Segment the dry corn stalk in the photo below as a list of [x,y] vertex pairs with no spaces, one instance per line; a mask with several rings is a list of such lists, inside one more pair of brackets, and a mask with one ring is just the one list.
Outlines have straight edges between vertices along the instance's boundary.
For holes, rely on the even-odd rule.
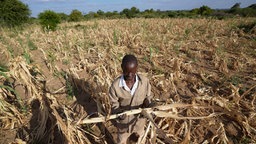
[[[90,132],[85,131],[82,125],[73,125],[74,119],[73,114],[80,116],[73,109],[66,110],[63,104],[57,103],[52,98],[66,99],[57,93],[66,88],[62,85],[49,95],[44,95],[44,87],[41,85],[43,81],[50,82],[48,77],[69,69],[79,79],[84,81],[91,80],[89,84],[97,88],[101,87],[99,91],[85,86],[83,90],[91,90],[99,109],[101,104],[104,110],[103,116],[107,115],[109,108],[107,97],[107,89],[110,85],[112,80],[120,74],[120,59],[127,53],[135,54],[139,58],[140,71],[147,73],[152,85],[153,93],[157,96],[167,96],[167,100],[159,98],[165,104],[170,102],[193,103],[200,105],[207,105],[208,107],[198,109],[176,108],[170,110],[152,110],[160,116],[164,111],[165,117],[161,118],[157,117],[155,121],[175,143],[187,142],[194,143],[227,143],[241,142],[244,137],[250,139],[251,144],[256,141],[255,119],[256,98],[255,93],[255,57],[253,53],[255,42],[255,28],[249,33],[229,27],[255,20],[250,18],[240,19],[212,20],[206,19],[130,19],[100,20],[61,24],[60,29],[54,32],[43,33],[37,24],[27,28],[21,32],[17,31],[13,32],[8,29],[0,29],[1,37],[0,45],[3,62],[10,60],[10,72],[5,73],[17,80],[31,97],[27,100],[28,104],[35,99],[39,99],[41,108],[38,114],[44,121],[38,124],[38,128],[46,129],[45,124],[45,119],[56,120],[51,126],[58,126],[58,131],[67,137],[70,143],[81,143],[82,137],[89,135],[96,139]],[[6,89],[0,89],[1,101],[1,122],[4,128],[26,127],[28,116],[18,112],[19,108],[6,100],[15,98],[14,94]],[[41,137],[48,132],[36,130],[31,133],[32,137],[24,135],[27,139],[20,138],[24,141],[31,142],[36,136]],[[24,48],[35,62],[27,64],[22,56],[15,60],[12,56],[22,55]],[[31,74],[33,64],[36,68],[39,64],[40,72],[44,76],[40,78]],[[198,120],[191,119],[198,116],[212,116],[217,111],[225,114],[220,116]],[[162,139],[157,138],[152,129],[150,142],[164,143]],[[225,125],[225,121],[231,121],[234,132],[227,132]],[[30,40],[38,49],[33,51],[28,49],[27,44]],[[47,99],[55,105],[46,105]],[[51,77],[51,82],[55,82],[57,78]],[[48,137],[54,137],[51,130]],[[0,77],[1,83],[5,81],[3,77]],[[66,129],[72,129],[69,134]],[[80,73],[87,73],[86,77]],[[59,109],[65,111],[60,114]],[[185,116],[188,116],[191,120],[187,120]],[[235,87],[230,86],[231,82]],[[201,138],[208,137],[208,139]]]
[[191,107],[198,108],[198,105],[186,104],[178,103],[173,104],[167,105],[157,106],[153,108],[146,108],[142,109],[142,108],[126,111],[118,114],[115,114],[108,116],[108,120],[105,116],[101,116],[93,118],[87,118],[83,120],[78,122],[77,124],[85,124],[92,123],[105,122],[109,120],[118,118],[120,116],[125,114],[128,115],[132,115],[139,114],[143,112],[144,113],[152,114],[158,117],[167,117],[177,119],[203,119],[213,117],[218,115],[220,114],[214,113],[213,113],[207,116],[191,117],[185,117],[179,116],[176,114],[171,113],[173,112],[166,112],[164,111],[169,110],[174,108],[178,108]]

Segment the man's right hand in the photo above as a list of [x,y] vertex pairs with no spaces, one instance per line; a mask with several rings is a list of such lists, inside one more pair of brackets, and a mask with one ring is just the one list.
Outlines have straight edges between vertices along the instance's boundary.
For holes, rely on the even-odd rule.
[[142,105],[142,108],[148,108],[150,105],[150,103],[148,99],[146,98],[145,98]]
[[128,116],[126,114],[123,114],[119,116],[118,118],[119,120],[123,120]]

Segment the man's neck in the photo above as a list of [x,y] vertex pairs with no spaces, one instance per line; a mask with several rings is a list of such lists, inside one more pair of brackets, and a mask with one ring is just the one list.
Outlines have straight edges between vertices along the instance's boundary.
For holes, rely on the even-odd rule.
[[128,86],[131,90],[136,81],[136,76],[133,78],[135,79],[129,80],[124,79],[127,86]]
[[124,78],[125,82],[128,83],[135,83],[136,79],[136,75],[134,78],[135,79],[129,80],[128,80]]

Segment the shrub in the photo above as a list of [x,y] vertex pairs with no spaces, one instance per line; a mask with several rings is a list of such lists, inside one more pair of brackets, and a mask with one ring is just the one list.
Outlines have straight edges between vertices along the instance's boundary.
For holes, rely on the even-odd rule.
[[244,32],[248,33],[253,30],[256,26],[256,21],[248,23],[243,23],[239,25],[238,24],[238,28],[243,30]]
[[124,10],[120,12],[120,15],[126,15],[127,18],[135,18],[138,13],[139,15],[140,11],[140,10],[135,7],[130,8],[132,9],[126,9],[128,8],[122,9]]
[[203,5],[203,6],[199,8],[198,13],[201,15],[210,15],[213,11],[210,7]]
[[176,11],[169,11],[167,15],[169,16],[167,17],[174,18],[178,16],[178,15]]
[[227,13],[223,11],[217,11],[213,12],[210,16],[211,16],[220,20],[227,18],[231,18],[235,16],[234,15],[229,13]]
[[28,21],[29,19],[30,14],[31,14],[29,9],[27,5],[23,4],[21,1],[17,0],[0,0],[0,24],[8,26],[13,26],[20,25]]
[[53,11],[48,10],[46,11],[45,11],[39,14],[39,17],[40,23],[44,29],[49,30],[56,30],[57,26],[60,22],[60,16],[56,13]]
[[69,17],[67,14],[63,13],[58,13],[59,17],[60,17],[61,21],[68,21]]
[[83,14],[78,10],[73,10],[70,15],[69,17],[69,21],[77,22],[82,20],[83,18]]
[[256,9],[250,8],[242,8],[244,9],[240,9],[237,13],[238,14],[245,17],[255,17],[256,15]]

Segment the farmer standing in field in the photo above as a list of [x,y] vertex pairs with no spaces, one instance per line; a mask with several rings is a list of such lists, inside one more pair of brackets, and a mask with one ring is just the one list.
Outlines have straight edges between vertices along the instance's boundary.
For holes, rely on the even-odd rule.
[[[148,79],[141,75],[137,74],[138,62],[134,55],[125,55],[122,60],[121,69],[122,67],[123,74],[114,80],[109,90],[109,94],[112,108],[112,113],[116,114],[125,111],[139,108],[144,107],[148,107],[151,102],[152,95],[151,94],[151,86]],[[116,121],[116,126],[118,130],[118,134],[117,141],[118,144],[125,144],[130,135],[134,133],[138,137],[138,141],[140,141],[144,133],[144,127],[146,123],[146,119],[137,114],[138,115],[128,115],[130,116],[124,115],[120,116]]]

